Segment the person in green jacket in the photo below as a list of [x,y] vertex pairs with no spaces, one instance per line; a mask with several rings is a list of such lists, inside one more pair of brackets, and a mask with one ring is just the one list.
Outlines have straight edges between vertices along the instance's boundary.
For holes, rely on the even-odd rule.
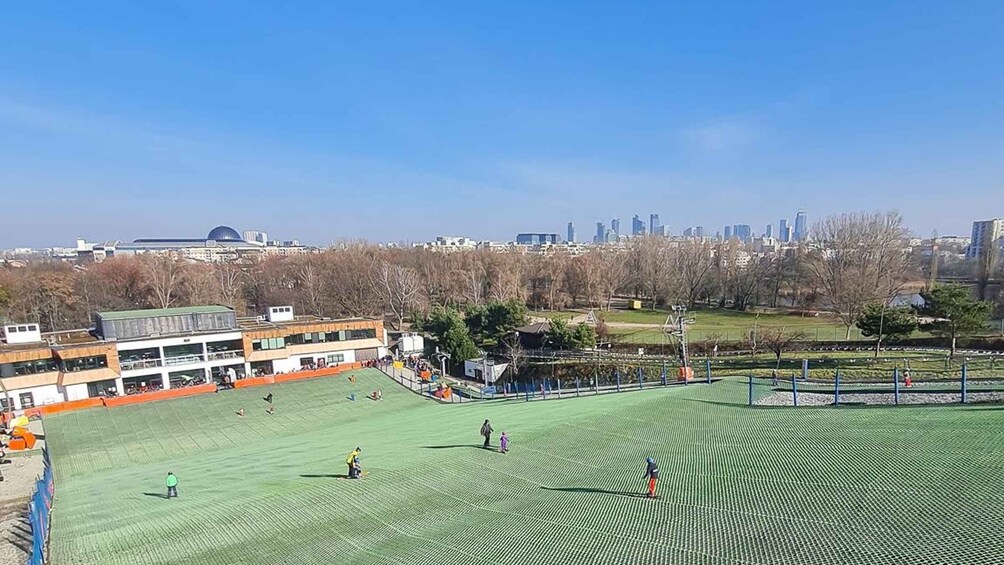
[[168,498],[174,497],[178,497],[177,491],[177,487],[178,481],[176,477],[172,472],[168,472],[166,480],[166,483],[168,494],[167,493]]

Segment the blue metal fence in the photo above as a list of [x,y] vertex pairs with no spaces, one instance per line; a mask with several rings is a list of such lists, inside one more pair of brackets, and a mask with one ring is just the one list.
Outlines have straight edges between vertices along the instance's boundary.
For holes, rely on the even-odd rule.
[[44,467],[42,476],[36,480],[35,490],[30,499],[29,508],[29,521],[32,533],[32,545],[28,565],[43,565],[46,561],[46,547],[49,533],[50,517],[54,488],[49,452],[46,446],[43,450]]

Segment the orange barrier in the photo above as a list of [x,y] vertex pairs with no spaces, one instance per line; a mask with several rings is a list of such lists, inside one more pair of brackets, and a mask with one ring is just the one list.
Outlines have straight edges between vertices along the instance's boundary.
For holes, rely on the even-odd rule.
[[267,385],[274,384],[275,381],[273,376],[266,376],[262,377],[256,377],[241,379],[234,382],[234,388],[241,388]]
[[30,416],[43,416],[62,412],[103,406],[102,398],[87,398],[78,400],[51,404],[25,410],[25,415]]
[[216,384],[202,384],[204,385],[191,386],[182,388],[163,390],[133,395],[103,398],[102,400],[105,407],[119,406],[133,404],[191,396],[201,394],[216,392]]
[[[149,402],[216,392],[217,388],[214,383],[175,389],[163,390],[126,396],[89,398],[46,405],[25,410],[24,415],[31,417],[35,417],[94,407],[112,407]],[[301,371],[293,373],[241,379],[234,382],[234,387],[239,388],[270,385],[279,382],[285,382],[337,375],[346,372],[364,368],[362,363],[356,362],[308,371]],[[0,416],[4,418],[5,426],[9,418],[9,414],[3,411]]]
[[345,372],[362,368],[362,363],[350,363],[341,365],[308,371],[301,371],[293,373],[275,375],[274,379],[276,383],[315,378],[322,377],[333,376]]
[[692,367],[680,367],[678,371],[678,381],[688,381],[693,379],[693,371]]
[[15,438],[10,440],[8,444],[8,448],[12,451],[18,451],[28,449],[27,445],[27,441],[23,438]]

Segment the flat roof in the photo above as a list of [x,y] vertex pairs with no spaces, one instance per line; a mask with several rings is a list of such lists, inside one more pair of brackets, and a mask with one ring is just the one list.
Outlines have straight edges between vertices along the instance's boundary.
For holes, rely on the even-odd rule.
[[118,320],[164,316],[188,315],[193,314],[206,314],[229,313],[234,311],[226,306],[212,305],[210,306],[200,306],[152,309],[100,312],[96,314],[104,320]]

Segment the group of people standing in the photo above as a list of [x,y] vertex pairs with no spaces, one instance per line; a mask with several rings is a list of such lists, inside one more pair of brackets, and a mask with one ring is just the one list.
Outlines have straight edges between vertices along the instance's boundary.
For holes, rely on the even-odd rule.
[[[494,431],[489,420],[486,419],[481,428],[481,434],[484,438],[483,448],[487,449],[490,448],[491,439],[491,435]],[[500,437],[500,446],[499,453],[508,453],[509,439],[505,431],[503,431]]]

